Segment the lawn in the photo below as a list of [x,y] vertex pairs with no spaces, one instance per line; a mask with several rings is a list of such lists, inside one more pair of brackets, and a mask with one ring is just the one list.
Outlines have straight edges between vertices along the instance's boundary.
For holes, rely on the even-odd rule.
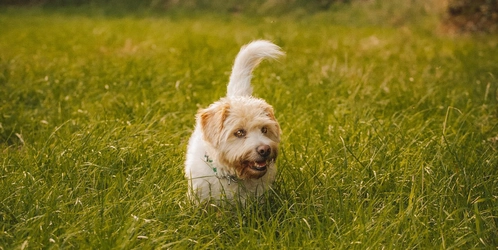
[[[298,11],[286,14],[258,15],[174,11],[162,13],[114,14],[90,8],[1,8],[0,16],[0,249],[72,248],[76,249],[229,248],[267,249],[290,248],[321,249],[465,249],[476,248],[495,249],[498,245],[498,90],[497,35],[448,34],[441,31],[437,13],[426,11],[420,6],[398,10],[390,3],[369,5],[337,6],[328,11],[306,15]],[[193,205],[186,198],[187,182],[183,176],[184,153],[197,110],[224,96],[232,62],[241,46],[254,39],[268,39],[281,46],[287,55],[278,61],[264,62],[253,74],[254,95],[273,105],[283,133],[278,165],[279,173],[273,189],[259,202],[229,205]]]

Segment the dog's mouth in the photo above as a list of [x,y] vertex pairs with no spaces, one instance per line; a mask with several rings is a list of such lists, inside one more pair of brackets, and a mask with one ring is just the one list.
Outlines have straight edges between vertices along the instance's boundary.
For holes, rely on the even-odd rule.
[[242,166],[244,166],[243,170],[240,177],[243,179],[249,178],[252,179],[256,179],[260,178],[265,175],[267,171],[271,161],[266,159],[265,160],[251,161],[246,161],[242,162]]
[[267,170],[267,166],[268,164],[266,160],[261,160],[263,161],[256,161],[254,162],[250,165],[248,166],[252,169],[256,171],[265,171]]

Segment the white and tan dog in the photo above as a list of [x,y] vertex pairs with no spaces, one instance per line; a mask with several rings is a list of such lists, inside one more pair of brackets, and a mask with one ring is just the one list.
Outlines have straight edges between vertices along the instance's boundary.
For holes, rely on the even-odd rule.
[[276,170],[275,162],[278,152],[281,131],[271,106],[263,100],[252,96],[251,78],[253,69],[265,58],[275,58],[284,54],[279,47],[269,41],[259,40],[242,47],[235,60],[228,85],[227,96],[212,104],[208,108],[200,110],[196,117],[196,127],[189,141],[185,165],[185,174],[189,182],[189,196],[195,201],[202,201],[211,200],[218,201],[224,199],[245,201],[249,196],[257,197],[270,187],[275,178]]

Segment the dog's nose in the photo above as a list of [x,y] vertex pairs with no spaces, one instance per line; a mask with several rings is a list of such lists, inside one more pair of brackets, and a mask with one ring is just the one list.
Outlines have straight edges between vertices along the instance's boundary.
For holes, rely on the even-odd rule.
[[256,149],[259,155],[265,157],[269,156],[271,152],[271,150],[270,146],[266,145],[262,145],[258,147],[256,148],[258,149]]

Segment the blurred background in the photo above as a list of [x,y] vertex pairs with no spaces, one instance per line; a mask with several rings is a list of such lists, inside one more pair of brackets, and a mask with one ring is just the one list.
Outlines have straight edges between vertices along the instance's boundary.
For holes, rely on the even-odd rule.
[[251,1],[229,0],[142,0],[138,1],[132,0],[0,0],[0,6],[34,6],[46,8],[69,7],[78,7],[99,9],[109,14],[152,13],[164,13],[174,11],[187,11],[210,12],[233,14],[270,15],[278,15],[291,13],[303,15],[326,11],[334,8],[339,5],[387,5],[393,8],[399,7],[398,12],[403,12],[407,8],[415,8],[427,12],[438,12],[441,20],[442,29],[449,32],[478,32],[493,33],[498,31],[498,0],[403,0],[395,1],[389,0],[385,1],[371,0],[255,0]]

